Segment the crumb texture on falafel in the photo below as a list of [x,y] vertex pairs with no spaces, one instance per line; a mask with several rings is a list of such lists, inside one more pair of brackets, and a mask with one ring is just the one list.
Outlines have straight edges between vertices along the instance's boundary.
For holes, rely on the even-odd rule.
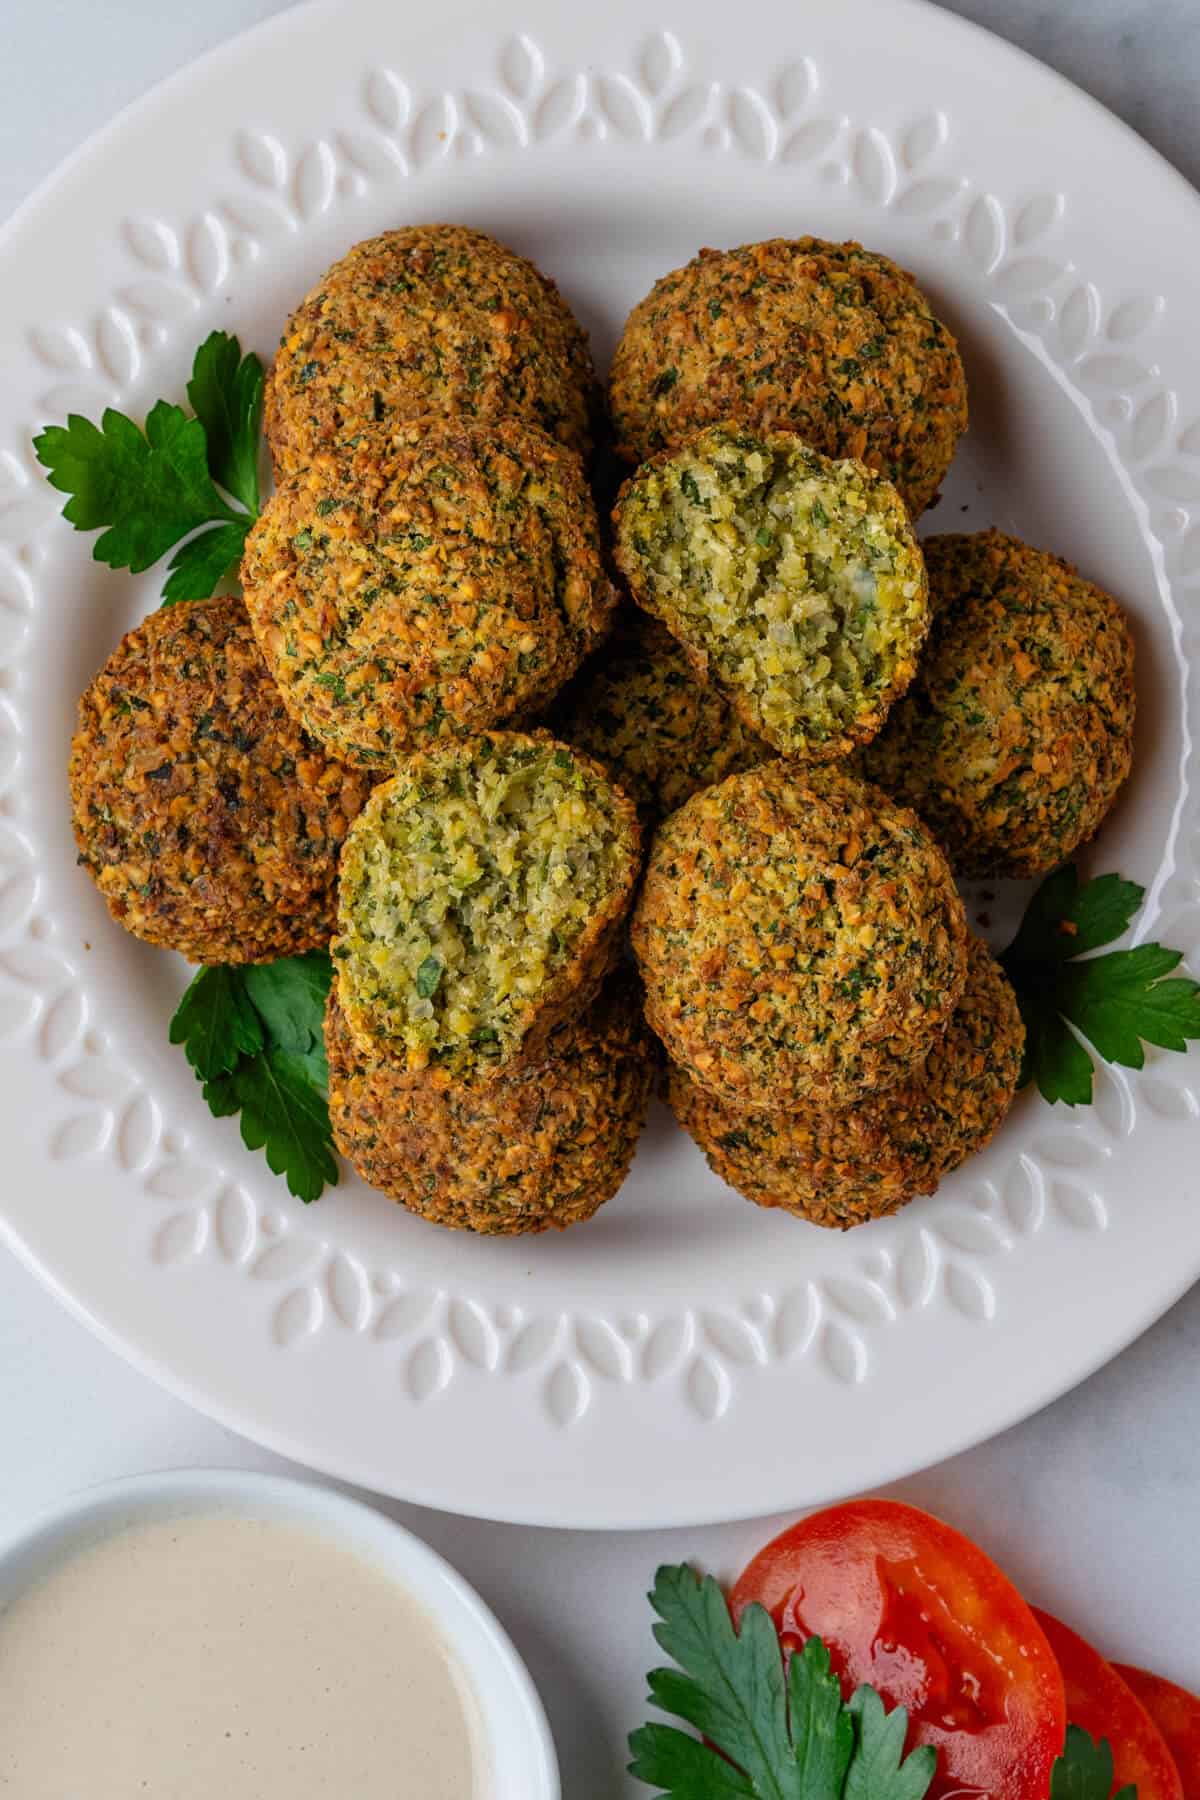
[[483,1084],[468,1085],[427,1072],[413,1076],[393,1060],[364,1053],[348,1029],[333,989],[325,1022],[330,1075],[330,1114],[336,1146],[364,1179],[430,1222],[490,1235],[517,1235],[567,1227],[590,1217],[619,1190],[632,1160],[645,1117],[656,1066],[654,1045],[644,1025],[636,982],[626,970],[613,975],[586,1013],[557,1027],[539,1063]]
[[759,429],[790,428],[827,456],[855,458],[892,479],[915,517],[935,498],[967,420],[966,382],[957,346],[911,275],[886,258],[851,242],[838,244],[808,237],[769,240],[724,251],[703,250],[689,264],[662,277],[629,316],[613,360],[610,400],[620,453],[637,464],[711,423],[734,418]]
[[929,643],[913,687],[893,711],[880,737],[859,755],[860,771],[922,814],[960,875],[1032,877],[1055,867],[1099,829],[1131,767],[1135,713],[1134,646],[1128,622],[1115,600],[1080,576],[1069,563],[995,530],[933,537],[924,543],[934,618]]
[[772,747],[745,727],[719,689],[701,681],[682,647],[662,625],[645,613],[636,614],[640,623],[591,670],[570,695],[570,707],[559,730],[564,739],[598,759],[637,805],[645,823],[652,823],[676,809],[695,793],[777,754]]
[[407,424],[345,456],[322,455],[278,489],[249,533],[243,567],[246,601],[260,644],[287,701],[309,729],[343,756],[366,767],[387,768],[421,739],[482,731],[542,708],[605,632],[616,600],[602,563],[598,522],[578,458],[535,428],[511,419],[477,424],[451,418]]
[[687,648],[699,669],[725,688],[746,724],[787,755],[830,761],[873,735],[915,672],[929,617],[923,561],[902,502],[891,485],[858,463],[824,458],[790,432],[758,433],[724,422],[709,428],[644,467],[625,485],[615,513],[617,561],[639,603],[662,620]]
[[595,763],[542,734],[499,733],[418,752],[375,792],[349,835],[341,865],[338,937],[333,947],[340,1003],[356,1039],[417,1069],[435,1065],[464,1080],[540,1056],[554,1026],[588,1005],[613,957],[617,927],[629,903],[638,869],[640,834],[635,808]]
[[898,1085],[839,1109],[804,1103],[777,1113],[732,1106],[710,1094],[678,1067],[670,1070],[669,1089],[671,1108],[722,1179],[760,1206],[784,1210],[816,1224],[843,1229],[893,1213],[919,1194],[933,1194],[943,1177],[987,1145],[1015,1099],[1022,1061],[1025,1031],[1012,987],[988,947],[974,938],[969,945],[966,985],[944,1035],[920,1066]]
[[289,319],[267,380],[264,425],[277,474],[286,475],[308,464],[317,453],[377,430],[424,417],[450,415],[471,419],[522,418],[585,455],[590,449],[595,379],[585,336],[553,283],[524,258],[486,234],[454,224],[404,227],[358,243],[330,268]]
[[774,760],[699,793],[662,825],[653,843],[631,936],[647,989],[647,1017],[671,1057],[714,1094],[738,1105],[779,1109],[805,1100],[847,1105],[862,1094],[895,1086],[922,1060],[943,1033],[965,983],[967,933],[964,910],[944,858],[917,817],[843,770]]
[[80,862],[96,882],[117,922],[136,935],[198,963],[262,962],[326,946],[333,930],[338,855],[347,831],[370,791],[366,777],[331,760],[322,746],[308,738],[286,709],[258,648],[244,606],[236,597],[161,608],[123,639],[81,698],[69,763],[74,826]]

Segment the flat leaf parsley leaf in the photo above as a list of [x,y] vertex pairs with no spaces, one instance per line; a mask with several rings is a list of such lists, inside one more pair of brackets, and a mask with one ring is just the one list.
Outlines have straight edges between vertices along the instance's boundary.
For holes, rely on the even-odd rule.
[[858,1747],[846,1777],[844,1800],[922,1800],[932,1781],[937,1766],[937,1752],[931,1745],[921,1746],[904,1757],[908,1715],[902,1707],[887,1713],[878,1694],[867,1685],[858,1689],[848,1705],[858,1724]]
[[[1051,1772],[1050,1800],[1109,1800],[1114,1778],[1113,1756],[1108,1740],[1102,1739],[1097,1743],[1080,1726],[1068,1725],[1064,1752],[1057,1760]],[[1137,1800],[1137,1787],[1129,1783],[1114,1796],[1112,1800]]]
[[258,357],[252,353],[242,356],[237,338],[215,330],[198,349],[187,389],[189,401],[206,434],[208,464],[213,480],[239,500],[252,516],[259,511],[259,450],[265,372]]
[[1186,976],[1167,979],[1182,960],[1182,953],[1152,943],[1095,957],[1086,954],[1122,935],[1140,906],[1145,892],[1139,885],[1109,874],[1081,884],[1075,865],[1067,865],[1049,877],[1033,896],[1017,934],[1000,959],[1015,989],[1027,1032],[1021,1083],[1033,1080],[1046,1100],[1089,1105],[1093,1094],[1093,1063],[1082,1036],[1104,1060],[1140,1070],[1145,1061],[1144,1042],[1183,1052],[1189,1039],[1200,1037],[1200,984]]
[[327,1098],[314,1086],[304,1059],[270,1045],[261,1055],[242,1059],[233,1072],[206,1084],[203,1097],[216,1117],[240,1113],[241,1136],[248,1150],[264,1149],[271,1172],[286,1176],[289,1191],[305,1203],[318,1198],[325,1186],[337,1184],[337,1165],[332,1152]]
[[657,1642],[679,1667],[654,1670],[649,1677],[651,1702],[703,1733],[706,1743],[673,1726],[649,1724],[630,1734],[631,1774],[675,1800],[923,1800],[936,1770],[936,1752],[927,1746],[903,1757],[908,1717],[901,1707],[888,1714],[874,1691],[864,1687],[846,1705],[824,1644],[814,1637],[785,1666],[774,1626],[763,1607],[749,1606],[735,1630],[723,1592],[715,1581],[680,1565],[660,1568],[650,1600],[661,1621],[653,1628]]
[[[809,1638],[800,1654],[791,1657],[788,1668],[789,1717],[801,1793],[815,1800],[834,1799],[843,1793],[846,1774],[856,1745],[853,1715],[843,1704],[840,1683],[832,1672],[828,1650],[819,1638]],[[903,1742],[905,1720],[901,1714],[901,1742]]]
[[[197,416],[191,417],[179,406],[160,399],[151,409],[142,428],[114,408],[104,410],[99,426],[78,414],[70,414],[65,426],[48,426],[34,439],[34,448],[52,486],[69,496],[62,515],[79,531],[101,530],[93,550],[95,560],[136,573],[146,570],[177,546],[164,592],[166,602],[206,598],[239,563],[246,532],[259,511],[258,464],[263,382],[262,364],[252,353],[242,357],[237,338],[216,331],[197,349],[188,394]],[[235,497],[246,510],[234,509],[225,494]]]
[[200,1081],[208,1082],[232,1070],[243,1055],[256,1056],[265,1046],[262,1021],[246,993],[241,968],[218,966],[200,969],[185,993],[169,1025],[169,1042],[183,1045],[188,1060]]
[[327,1101],[328,1073],[323,1034],[324,1009],[333,973],[329,954],[319,951],[258,965],[204,967],[197,972],[170,1023],[169,1040],[182,1046],[203,1087],[204,1100],[217,1118],[239,1113],[242,1138],[249,1150],[264,1149],[271,1171],[285,1176],[292,1195],[308,1203],[338,1179]]
[[326,1003],[332,979],[332,960],[326,952],[314,952],[269,963],[246,966],[243,972],[245,986],[254,1007],[265,1026],[270,1042],[302,1063],[312,1083],[324,1094],[329,1082],[323,1025]]
[[144,431],[112,407],[104,411],[100,427],[74,413],[65,427],[49,426],[34,442],[38,458],[49,471],[50,485],[71,495],[63,514],[80,531],[107,527],[93,549],[96,560],[137,573],[151,566],[183,536],[207,522],[237,517],[216,490],[209,475],[204,427],[177,406],[159,400],[147,417]]
[[240,562],[250,519],[236,523],[219,524],[190,538],[178,548],[168,564],[168,576],[162,594],[164,605],[207,598],[212,595],[226,574]]

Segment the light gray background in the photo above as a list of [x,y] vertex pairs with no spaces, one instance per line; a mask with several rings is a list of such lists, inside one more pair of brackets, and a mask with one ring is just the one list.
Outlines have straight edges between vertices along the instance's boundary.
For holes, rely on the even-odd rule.
[[[1143,1663],[1200,1690],[1200,1290],[1195,1290],[1156,1329],[1084,1388],[993,1443],[920,1476],[898,1490],[977,1535],[1033,1597],[1067,1617],[1115,1656]],[[530,1663],[555,1725],[568,1800],[613,1800],[623,1789],[624,1733],[644,1717],[642,1675],[654,1656],[643,1595],[656,1563],[690,1556],[721,1574],[733,1573],[779,1521],[684,1532],[611,1536],[494,1526],[389,1503],[392,1512],[447,1554],[495,1607]],[[205,1463],[286,1470],[289,1466],[206,1421],[132,1371],[69,1318],[0,1250],[0,1538],[72,1489],[120,1474]],[[276,0],[208,0],[197,9],[156,0],[5,0],[3,98],[0,107],[0,218],[13,209],[65,154],[149,86],[231,34],[282,9]],[[1055,66],[1117,111],[1195,182],[1200,183],[1200,0],[958,0],[950,9],[993,29]],[[781,1417],[777,1425],[784,1454],[790,1425]]]

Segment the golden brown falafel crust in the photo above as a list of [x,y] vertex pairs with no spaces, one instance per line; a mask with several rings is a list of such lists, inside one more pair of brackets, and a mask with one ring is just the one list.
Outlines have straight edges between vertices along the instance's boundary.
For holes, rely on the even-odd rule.
[[624,641],[573,689],[560,731],[565,740],[595,757],[636,804],[645,823],[653,823],[679,807],[696,792],[778,754],[742,724],[719,689],[702,684],[683,649],[661,624],[642,613]]
[[318,452],[370,432],[434,414],[483,419],[519,416],[585,455],[590,451],[595,379],[585,336],[552,282],[526,260],[482,232],[445,224],[406,227],[360,242],[331,267],[289,319],[266,384],[265,430],[277,474],[285,476],[308,464]]
[[627,320],[610,376],[610,399],[619,452],[635,463],[683,440],[701,426],[732,417],[762,429],[789,428],[825,455],[857,458],[894,481],[915,517],[935,498],[968,417],[965,378],[955,339],[935,317],[913,277],[886,258],[851,242],[839,245],[807,236],[797,240],[774,239],[726,251],[704,250],[690,263],[662,278]]
[[1134,646],[1128,623],[1116,602],[1066,562],[994,530],[929,538],[924,545],[935,622],[914,685],[893,711],[881,736],[859,753],[855,767],[922,815],[960,875],[1029,877],[1051,870],[1097,831],[1131,767],[1135,711]]
[[[413,1072],[431,1066],[461,1081],[484,1082],[542,1061],[555,1031],[587,1009],[621,953],[621,928],[640,872],[642,834],[635,806],[595,760],[542,732],[491,734],[413,754],[391,780],[378,786],[350,833],[341,865],[337,936],[332,945],[341,1007],[364,1052],[407,1061]],[[538,793],[549,792],[534,845],[505,843],[504,788],[511,781],[517,790],[531,776]],[[457,1019],[465,1003],[450,991],[454,980],[499,959],[503,994],[473,994],[471,1004],[491,1007],[493,1016]],[[421,963],[431,953],[443,967],[430,993],[421,994]],[[481,809],[487,815],[487,843],[472,841]],[[555,895],[555,924],[547,933],[547,882]],[[374,916],[384,889],[389,900],[385,919]]]
[[818,1225],[844,1229],[894,1212],[918,1194],[933,1194],[942,1178],[987,1144],[1006,1115],[1015,1096],[1023,1052],[1024,1030],[1014,994],[996,959],[982,942],[971,940],[966,987],[944,1035],[919,1069],[897,1086],[839,1110],[806,1103],[779,1113],[733,1107],[713,1097],[677,1067],[669,1073],[669,1103],[720,1177],[757,1205],[785,1210]]
[[563,1228],[589,1218],[618,1191],[627,1173],[643,1125],[656,1065],[655,1043],[644,1027],[636,981],[626,971],[613,977],[585,1016],[557,1029],[540,1064],[481,1086],[462,1086],[435,1070],[415,1077],[399,1065],[363,1054],[347,1028],[333,989],[325,1020],[330,1072],[330,1113],[336,1146],[366,1181],[433,1223],[489,1234],[515,1235]]
[[327,945],[333,929],[338,857],[346,831],[370,792],[368,778],[335,762],[302,731],[287,711],[262,659],[241,600],[224,598],[161,609],[125,637],[82,697],[70,761],[73,822],[80,862],[97,883],[114,918],[133,934],[204,964],[266,961]]
[[598,523],[578,457],[535,428],[514,420],[478,422],[438,419],[407,424],[345,456],[321,455],[277,490],[248,536],[242,572],[246,603],[264,654],[293,712],[338,755],[366,767],[391,767],[422,739],[474,733],[542,709],[605,632],[617,599],[603,566]]
[[773,761],[698,794],[665,822],[654,839],[631,937],[647,988],[647,1017],[671,1057],[714,1094],[736,1105],[778,1109],[809,1100],[835,1106],[898,1084],[938,1041],[960,997],[965,977],[967,933],[963,908],[943,856],[915,815],[840,769]]

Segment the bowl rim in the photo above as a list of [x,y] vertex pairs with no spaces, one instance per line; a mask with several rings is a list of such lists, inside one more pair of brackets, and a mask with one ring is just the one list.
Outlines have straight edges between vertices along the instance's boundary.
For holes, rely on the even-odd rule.
[[77,1490],[0,1539],[0,1611],[73,1554],[141,1521],[173,1517],[240,1516],[308,1527],[361,1556],[393,1579],[424,1610],[458,1665],[475,1701],[488,1754],[488,1800],[561,1800],[559,1765],[545,1708],[524,1661],[496,1615],[456,1568],[412,1531],[368,1502],[316,1481],[227,1467],[164,1470],[120,1477]]

